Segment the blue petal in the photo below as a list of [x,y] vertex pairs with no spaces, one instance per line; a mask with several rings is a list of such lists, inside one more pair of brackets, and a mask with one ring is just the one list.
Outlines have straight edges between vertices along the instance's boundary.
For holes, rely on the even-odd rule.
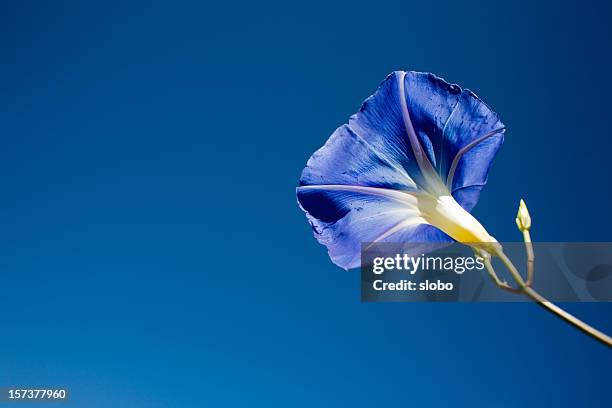
[[[349,189],[350,191],[338,191],[335,186],[306,186],[297,188],[297,195],[300,206],[305,211],[317,240],[328,247],[329,256],[335,264],[346,269],[355,268],[360,265],[361,243],[384,242],[409,242],[430,243],[435,242],[444,245],[453,242],[448,236],[436,228],[425,224],[415,225],[409,222],[414,218],[415,211],[405,204],[397,201],[392,190],[365,191],[361,189]],[[414,255],[421,254],[422,248],[414,246]],[[440,247],[435,245],[430,250]]]
[[[348,124],[349,128],[370,144],[376,151],[380,152],[390,161],[404,170],[417,185],[424,185],[424,178],[414,153],[414,148],[407,134],[402,108],[402,98],[405,98],[405,91],[402,95],[403,81],[405,73],[401,72],[394,72],[383,81],[375,93],[364,101],[359,112],[351,117]],[[421,145],[427,145],[428,141],[421,141]]]
[[[443,181],[447,182],[449,189],[457,201],[467,210],[471,210],[478,200],[480,191],[486,183],[488,171],[497,151],[503,142],[504,125],[493,111],[472,92],[461,88],[429,73],[408,72],[405,77],[407,102],[412,122],[420,140]],[[461,189],[465,190],[460,193],[454,194]]]
[[[470,91],[464,90],[445,126],[443,148],[441,154],[445,159],[443,170],[447,177],[448,185],[456,198],[467,193],[455,195],[458,190],[465,189],[472,191],[472,200],[478,201],[479,192],[486,183],[489,169],[496,154],[503,142],[505,128],[495,113],[491,110]],[[469,210],[474,206],[467,206],[459,200],[457,201]]]
[[398,162],[397,157],[380,145],[375,138],[369,137],[368,140],[358,134],[347,125],[343,125],[335,131],[322,148],[313,154],[302,173],[299,185],[341,184],[345,185],[366,186],[411,190],[416,189],[416,185],[402,166]]
[[[458,102],[462,91],[457,85],[451,84],[430,73],[408,72],[405,77],[406,98],[410,116],[416,132],[433,165],[440,169],[440,154],[444,141],[444,129],[447,122]],[[444,174],[443,180],[447,180]]]

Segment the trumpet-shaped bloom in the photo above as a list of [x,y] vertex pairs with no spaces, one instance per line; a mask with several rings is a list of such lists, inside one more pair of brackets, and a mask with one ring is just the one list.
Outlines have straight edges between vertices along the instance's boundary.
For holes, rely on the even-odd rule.
[[490,165],[503,140],[504,127],[497,115],[474,94],[429,73],[399,71],[391,74],[385,79],[374,94],[365,100],[360,110],[334,132],[325,144],[312,155],[302,173],[297,191],[298,202],[305,213],[319,242],[327,246],[332,261],[345,269],[359,267],[361,243],[395,242],[415,243],[414,254],[423,250],[417,243],[433,243],[442,247],[456,240],[486,249],[488,244],[496,242],[469,212],[474,207],[485,184]]

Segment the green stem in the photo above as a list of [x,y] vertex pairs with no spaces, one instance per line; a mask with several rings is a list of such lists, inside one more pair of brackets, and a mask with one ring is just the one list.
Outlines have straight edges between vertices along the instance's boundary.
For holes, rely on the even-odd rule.
[[534,262],[535,258],[529,229],[523,229],[523,235],[527,257],[527,278],[526,285],[530,287],[533,282],[533,278]]
[[604,333],[596,329],[557,306],[546,299],[530,287],[525,282],[515,266],[505,254],[502,249],[499,249],[496,254],[502,261],[524,293],[542,307],[599,341],[612,348],[612,338]]

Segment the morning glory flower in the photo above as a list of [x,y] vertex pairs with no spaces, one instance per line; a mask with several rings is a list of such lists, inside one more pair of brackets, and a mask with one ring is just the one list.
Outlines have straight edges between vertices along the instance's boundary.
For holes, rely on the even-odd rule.
[[[534,257],[530,234],[531,218],[524,201],[520,202],[516,223],[523,235],[527,256],[527,280],[523,279],[517,268],[505,254],[502,247],[470,213],[475,205],[486,182],[490,166],[503,141],[504,126],[495,113],[474,94],[429,73],[397,71],[391,74],[383,81],[375,93],[364,101],[360,110],[334,132],[324,145],[310,157],[302,173],[297,191],[298,203],[307,216],[317,240],[328,248],[329,256],[334,263],[346,269],[360,266],[361,243],[395,242],[403,244],[412,255],[430,251],[457,241],[473,247],[475,252],[483,257],[487,272],[498,287],[527,296],[552,313],[606,345],[612,347],[612,338],[550,302],[532,288]],[[492,257],[498,257],[510,273],[518,287],[512,287],[498,276],[492,263]]]
[[504,126],[494,112],[472,92],[449,83],[430,73],[397,71],[391,74],[383,81],[375,93],[364,101],[360,110],[334,132],[324,145],[312,155],[302,173],[297,191],[298,202],[310,222],[316,239],[327,247],[331,261],[346,269],[359,267],[361,243],[395,242],[415,244],[415,254],[423,250],[417,243],[430,243],[441,246],[457,241],[491,253],[497,242],[470,213],[477,202],[495,154],[503,142]]

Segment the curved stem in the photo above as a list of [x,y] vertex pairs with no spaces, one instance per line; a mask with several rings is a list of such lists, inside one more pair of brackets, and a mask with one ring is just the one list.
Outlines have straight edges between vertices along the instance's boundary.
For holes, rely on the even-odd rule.
[[514,265],[501,249],[496,254],[508,269],[517,283],[525,294],[541,306],[552,313],[604,344],[612,348],[612,337],[611,337],[589,325],[546,299],[527,285]]
[[488,255],[483,257],[484,259],[484,263],[488,273],[491,278],[499,288],[509,291],[513,293],[521,293],[523,289],[519,288],[515,288],[509,285],[506,281],[499,278],[493,267],[491,263],[491,257]]

